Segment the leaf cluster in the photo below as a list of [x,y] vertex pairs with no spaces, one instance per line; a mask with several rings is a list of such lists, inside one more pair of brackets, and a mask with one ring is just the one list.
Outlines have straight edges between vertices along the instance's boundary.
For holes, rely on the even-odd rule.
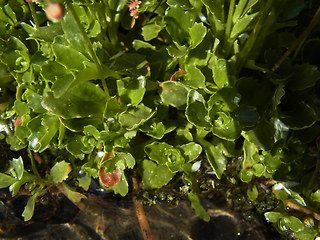
[[[45,16],[46,1],[35,1],[29,5],[22,0],[14,1],[0,1],[0,107],[1,118],[6,128],[6,140],[13,150],[30,149],[29,159],[12,159],[9,168],[0,173],[0,187],[9,187],[14,196],[25,183],[33,183],[32,194],[23,215],[27,221],[31,218],[37,196],[49,186],[56,185],[75,202],[84,196],[69,187],[76,186],[88,190],[92,179],[99,179],[99,170],[112,174],[117,168],[121,173],[121,179],[116,185],[107,187],[100,183],[100,188],[106,188],[124,196],[129,192],[130,174],[136,174],[140,178],[144,189],[161,188],[175,178],[182,178],[184,183],[190,186],[187,195],[196,211],[202,218],[208,220],[210,216],[201,205],[196,173],[202,170],[198,158],[200,154],[204,154],[217,180],[223,177],[230,158],[242,156],[240,179],[248,184],[263,176],[284,187],[274,191],[275,197],[284,201],[277,211],[266,213],[266,218],[272,222],[279,222],[280,229],[296,232],[298,236],[314,236],[318,228],[318,222],[308,228],[301,220],[303,215],[295,216],[285,210],[285,202],[292,198],[307,208],[306,202],[312,202],[310,211],[316,208],[319,173],[319,85],[319,63],[311,57],[310,50],[316,47],[319,51],[319,39],[299,39],[298,25],[299,13],[307,8],[308,1],[222,0],[191,0],[143,1],[138,9],[139,18],[131,18],[127,0],[73,1],[60,1],[65,7],[65,15],[57,22],[50,22]],[[44,164],[49,170],[48,174],[39,173],[31,152],[46,154],[50,151],[63,152],[63,158],[50,157]],[[284,51],[297,41],[300,45],[295,50],[294,57],[288,57],[278,64]],[[248,188],[248,199],[255,200],[259,193],[258,186]],[[286,182],[297,182],[293,191]],[[24,162],[31,166],[32,173],[25,170]]]

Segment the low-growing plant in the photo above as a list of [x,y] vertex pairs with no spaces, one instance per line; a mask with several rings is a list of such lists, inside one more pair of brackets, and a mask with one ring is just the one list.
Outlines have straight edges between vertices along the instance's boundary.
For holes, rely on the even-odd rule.
[[0,0],[0,109],[3,132],[2,136],[14,151],[27,149],[29,158],[2,159],[0,178],[0,188],[8,187],[14,197],[22,187],[27,188],[32,194],[22,214],[26,222],[32,218],[37,197],[54,185],[75,202],[86,196],[79,189],[88,190],[92,179],[100,179],[100,186],[122,196],[128,195],[132,175],[140,179],[142,190],[158,189],[177,179],[186,186],[181,189],[199,216],[208,221],[210,216],[200,202],[201,189],[196,176],[205,173],[201,166],[208,163],[217,181],[224,177],[230,158],[242,157],[239,179],[248,184],[247,198],[253,202],[262,194],[271,194],[258,179],[268,179],[273,186],[272,194],[281,202],[274,210],[271,205],[265,214],[266,219],[299,239],[315,239],[320,229],[318,209],[320,202],[319,178],[320,84],[319,62],[311,53],[320,49],[319,39],[311,35],[320,20],[320,11],[313,12],[317,2],[304,0],[135,0],[66,0],[48,1]]

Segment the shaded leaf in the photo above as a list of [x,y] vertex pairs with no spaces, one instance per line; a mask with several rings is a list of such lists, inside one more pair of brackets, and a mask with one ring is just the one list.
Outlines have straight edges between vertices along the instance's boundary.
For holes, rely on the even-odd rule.
[[0,173],[0,188],[5,188],[16,182],[17,180],[10,176],[6,174],[2,173]]
[[205,153],[207,157],[208,161],[212,168],[218,179],[221,179],[222,175],[226,169],[227,160],[225,156],[223,155],[223,151],[219,147],[212,144],[204,140],[201,140],[200,142],[203,147],[204,147]]
[[189,122],[196,126],[200,127],[209,128],[211,127],[209,122],[208,111],[206,106],[206,102],[203,97],[200,93],[194,90],[190,90],[188,94],[187,108],[186,109],[185,115]]

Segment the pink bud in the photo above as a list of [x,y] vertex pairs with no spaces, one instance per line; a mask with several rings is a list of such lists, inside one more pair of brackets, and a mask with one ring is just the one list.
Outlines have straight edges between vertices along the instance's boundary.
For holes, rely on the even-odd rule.
[[130,14],[130,16],[132,16],[136,19],[138,19],[139,15],[138,17],[139,14],[137,10],[132,10]]
[[54,22],[57,21],[63,17],[64,13],[64,8],[62,4],[55,2],[50,2],[47,7],[46,10],[46,12],[47,18]]
[[135,9],[137,5],[135,2],[130,2],[132,3],[128,4],[129,10],[130,11]]

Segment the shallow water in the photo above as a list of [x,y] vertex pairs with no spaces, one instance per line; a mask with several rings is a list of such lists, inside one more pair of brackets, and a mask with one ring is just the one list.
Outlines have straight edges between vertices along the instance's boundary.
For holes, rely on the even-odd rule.
[[[21,196],[12,200],[9,193],[1,190],[0,201],[0,239],[78,239],[134,240],[141,240],[143,239],[136,215],[132,198],[129,196],[125,198],[115,198],[110,194],[89,194],[88,198],[83,200],[76,206],[61,194],[44,196],[42,198],[42,203],[37,203],[33,219],[26,224],[21,217],[21,212],[29,196]],[[195,215],[193,210],[188,202],[181,201],[176,207],[161,203],[154,205],[144,207],[154,240],[225,240],[282,239],[274,232],[270,232],[266,226],[262,224],[253,226],[246,223],[243,219],[239,219],[236,214],[229,212],[222,208],[218,208],[208,199],[203,202],[210,214],[211,218],[209,222],[204,222]]]

